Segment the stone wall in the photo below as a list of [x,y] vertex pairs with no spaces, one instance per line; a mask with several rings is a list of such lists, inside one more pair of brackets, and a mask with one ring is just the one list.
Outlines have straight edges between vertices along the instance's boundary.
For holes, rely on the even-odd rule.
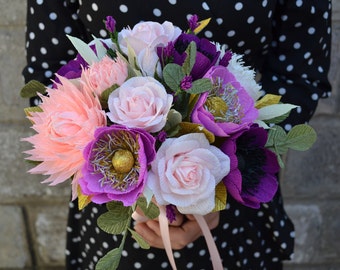
[[[65,232],[69,186],[64,185],[53,188],[39,183],[44,178],[27,174],[28,166],[23,160],[23,152],[28,146],[24,143],[20,142],[20,138],[28,136],[31,132],[22,110],[27,105],[26,101],[19,98],[19,89],[24,85],[20,72],[25,63],[24,48],[25,0],[15,0],[8,1],[0,0],[0,68],[0,154],[0,269],[63,269],[64,261]],[[290,152],[287,157],[286,167],[283,173],[283,190],[287,211],[295,223],[296,229],[296,252],[294,260],[285,265],[285,270],[331,270],[340,269],[340,244],[338,232],[340,228],[340,160],[338,156],[340,149],[339,139],[340,129],[340,116],[339,112],[340,96],[340,0],[334,0],[332,67],[330,78],[335,91],[332,98],[321,102],[317,113],[311,124],[317,130],[319,138],[314,147],[308,152]]]

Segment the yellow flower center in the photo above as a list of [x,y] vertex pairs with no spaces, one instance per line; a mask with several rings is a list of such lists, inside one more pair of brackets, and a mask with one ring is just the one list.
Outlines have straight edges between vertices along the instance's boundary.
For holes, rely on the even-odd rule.
[[219,118],[225,119],[228,110],[228,106],[224,100],[220,97],[212,96],[214,97],[210,97],[206,100],[205,104],[210,112],[214,115],[214,117],[218,119]]
[[129,150],[121,149],[115,152],[112,158],[112,164],[114,168],[117,173],[127,173],[133,168],[135,161],[133,155]]

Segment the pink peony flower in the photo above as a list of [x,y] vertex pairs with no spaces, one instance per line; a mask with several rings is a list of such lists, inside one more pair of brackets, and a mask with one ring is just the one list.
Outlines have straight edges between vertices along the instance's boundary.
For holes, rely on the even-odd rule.
[[96,128],[106,125],[106,121],[105,112],[102,110],[98,99],[88,92],[77,87],[65,78],[59,77],[61,84],[56,84],[57,89],[47,89],[48,97],[41,95],[42,103],[40,106],[43,112],[34,112],[28,117],[33,123],[33,129],[38,133],[30,137],[22,139],[29,142],[33,145],[33,149],[24,152],[30,155],[27,159],[40,162],[40,164],[28,171],[33,174],[39,174],[50,175],[44,182],[53,185],[58,184],[68,179],[79,171],[84,163],[83,152],[84,147],[93,139]]
[[83,86],[86,91],[93,92],[100,96],[102,92],[115,84],[120,85],[125,81],[128,75],[127,63],[122,59],[118,57],[115,60],[106,55],[101,61],[93,63],[89,68],[83,70],[80,81],[84,86]]
[[133,49],[137,57],[137,62],[142,70],[146,75],[153,76],[157,68],[156,65],[159,60],[157,54],[156,48],[159,46],[166,46],[168,42],[173,41],[181,34],[182,30],[171,23],[167,21],[161,24],[156,22],[147,21],[136,24],[132,29],[128,28],[124,29],[118,33],[118,41],[120,45],[121,50],[126,54],[128,54],[128,46]]
[[163,128],[166,122],[168,113],[172,104],[173,96],[167,93],[163,85],[152,77],[132,77],[110,94],[108,101],[109,112],[107,114],[109,118],[112,122],[133,128],[140,128],[150,132],[158,132]]
[[88,144],[84,151],[84,157],[86,161],[82,169],[82,177],[78,180],[83,194],[91,196],[92,201],[99,204],[105,203],[113,200],[123,202],[124,206],[129,206],[135,203],[144,188],[148,167],[155,156],[155,139],[150,134],[143,130],[139,129],[129,129],[123,126],[117,125],[98,128],[95,133],[95,139]]
[[162,144],[157,153],[155,160],[151,163],[151,167],[147,181],[147,185],[153,192],[156,200],[158,204],[163,205],[174,204],[182,214],[199,214],[203,215],[212,211],[215,204],[215,187],[229,172],[230,164],[229,157],[216,147],[209,144],[204,134],[200,133],[191,133],[177,138],[168,139]]

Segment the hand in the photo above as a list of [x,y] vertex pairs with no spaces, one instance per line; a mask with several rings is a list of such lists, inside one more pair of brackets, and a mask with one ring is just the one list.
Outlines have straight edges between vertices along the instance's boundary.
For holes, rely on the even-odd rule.
[[[170,238],[171,244],[172,249],[177,250],[183,248],[194,241],[202,235],[202,232],[199,225],[193,215],[185,215],[184,222],[180,225],[177,224],[174,226],[170,224],[169,229]],[[148,220],[146,221],[137,223],[134,228],[136,232],[140,234],[149,244],[151,246],[157,248],[164,249],[164,247],[160,231],[159,224],[158,220]],[[214,212],[208,214],[204,216],[210,230],[216,228],[219,222],[219,212]]]

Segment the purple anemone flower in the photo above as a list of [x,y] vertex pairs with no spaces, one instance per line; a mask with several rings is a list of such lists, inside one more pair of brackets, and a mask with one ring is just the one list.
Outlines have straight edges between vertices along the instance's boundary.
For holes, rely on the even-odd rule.
[[239,133],[225,140],[220,149],[230,157],[230,172],[223,180],[229,194],[237,201],[246,206],[253,208],[259,208],[261,203],[265,203],[271,201],[277,191],[278,185],[277,174],[280,169],[276,155],[265,147],[267,139],[267,131],[256,124],[253,124],[250,129]]
[[206,74],[204,77],[210,78],[215,87],[212,92],[205,92],[201,94],[192,112],[191,117],[192,122],[201,124],[211,132],[220,137],[228,137],[235,133],[248,129],[251,124],[257,119],[258,111],[254,105],[254,101],[252,98],[236,79],[234,75],[225,67],[221,66],[213,66]]
[[84,152],[85,164],[82,169],[82,177],[78,180],[83,194],[90,196],[92,201],[99,204],[105,203],[111,201],[120,201],[126,206],[132,205],[143,191],[147,175],[148,167],[155,157],[156,153],[155,148],[155,141],[154,137],[144,130],[133,128],[130,129],[119,125],[113,125],[109,127],[101,127],[96,130],[94,136],[96,138],[85,147]]

